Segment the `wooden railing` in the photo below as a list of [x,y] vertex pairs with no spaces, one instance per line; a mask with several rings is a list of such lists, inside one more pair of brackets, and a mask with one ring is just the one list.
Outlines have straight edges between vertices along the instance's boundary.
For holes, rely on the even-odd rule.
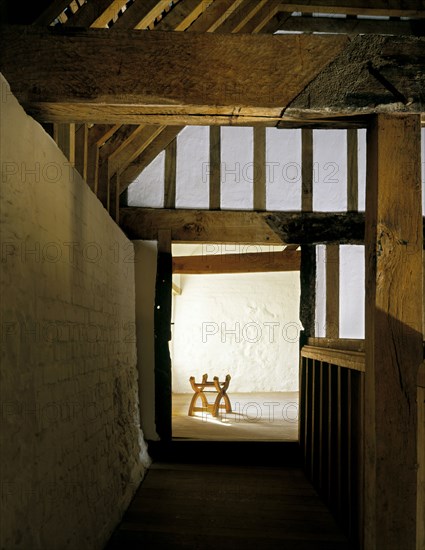
[[[316,489],[325,501],[347,534],[354,547],[361,549],[363,537],[363,490],[364,440],[363,436],[364,414],[364,380],[365,364],[364,341],[321,338],[310,338],[301,351],[301,371],[299,436],[305,470]],[[419,368],[417,381],[418,391],[418,454],[417,549],[422,550],[425,538],[425,362]]]
[[334,514],[355,547],[361,548],[363,526],[362,509],[363,487],[363,419],[364,395],[364,341],[318,339],[309,339],[308,344],[301,349],[300,430],[300,441],[305,470],[317,490]]
[[425,360],[419,368],[417,383],[418,423],[418,463],[419,467],[418,472],[418,487],[417,510],[417,550],[424,550],[425,546]]

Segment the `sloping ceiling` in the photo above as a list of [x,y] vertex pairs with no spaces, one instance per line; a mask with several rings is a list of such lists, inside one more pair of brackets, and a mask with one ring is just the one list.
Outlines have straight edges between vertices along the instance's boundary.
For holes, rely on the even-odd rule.
[[[0,14],[3,22],[68,29],[109,28],[123,31],[137,29],[156,31],[171,31],[228,34],[272,34],[278,31],[305,32],[327,32],[350,35],[348,37],[333,37],[332,42],[334,50],[326,58],[315,41],[304,50],[311,50],[312,58],[323,60],[305,81],[301,80],[283,107],[287,108],[294,98],[293,114],[297,116],[312,108],[317,112],[324,107],[320,103],[321,92],[316,89],[324,84],[317,73],[326,68],[342,49],[349,48],[349,58],[340,57],[335,69],[327,68],[331,88],[326,90],[326,101],[332,100],[335,83],[345,59],[352,63],[350,86],[356,81],[359,61],[353,35],[360,33],[372,33],[396,35],[422,35],[424,30],[425,2],[419,0],[389,2],[382,0],[375,2],[373,9],[365,0],[311,0],[303,4],[294,1],[282,2],[278,0],[90,0],[59,0],[35,2],[23,9],[20,3],[4,0],[0,2]],[[88,157],[86,179],[105,204],[109,184],[118,173],[121,193],[158,154],[173,142],[183,126],[156,123],[128,124],[116,123],[116,117],[112,123],[93,124],[93,120],[80,120],[74,129],[77,140],[82,138],[87,145],[84,154]],[[371,79],[385,101],[400,101],[407,109],[412,101],[412,85],[400,91],[393,82],[394,75],[393,64],[385,62],[385,72],[371,65],[362,85],[367,88]],[[415,66],[410,68],[411,81],[420,91],[424,75]],[[343,100],[347,95],[342,87],[335,98],[336,108],[344,112]],[[365,54],[376,46],[376,42],[367,42],[363,47]],[[384,40],[382,56],[389,55],[389,42]],[[25,46],[29,63],[33,63],[30,44]],[[360,88],[350,100],[355,102],[364,90]],[[7,56],[5,52],[0,68],[7,67]],[[102,70],[108,70],[108,60],[103,59]],[[279,72],[280,60],[275,58],[275,70]],[[398,44],[396,50],[403,50],[403,44]],[[415,46],[424,48],[422,41]],[[77,59],[79,54],[77,49],[74,54]],[[318,14],[322,17],[311,17]]]

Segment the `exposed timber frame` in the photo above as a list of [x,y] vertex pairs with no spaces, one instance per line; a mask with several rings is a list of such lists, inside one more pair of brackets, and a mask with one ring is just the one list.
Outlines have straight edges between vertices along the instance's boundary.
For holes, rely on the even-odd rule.
[[365,349],[366,355],[365,378],[365,548],[390,547],[396,550],[416,550],[417,496],[417,374],[423,359],[422,313],[422,251],[423,245],[421,203],[421,189],[420,120],[418,116],[378,115],[368,131],[368,149],[366,215],[366,327]]

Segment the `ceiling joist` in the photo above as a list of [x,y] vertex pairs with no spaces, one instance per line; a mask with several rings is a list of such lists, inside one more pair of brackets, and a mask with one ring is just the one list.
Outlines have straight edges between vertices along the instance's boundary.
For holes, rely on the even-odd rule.
[[178,274],[223,274],[246,273],[300,271],[300,252],[296,250],[289,250],[286,249],[276,252],[272,250],[264,252],[233,254],[215,254],[192,256],[179,256],[173,257],[173,273]]

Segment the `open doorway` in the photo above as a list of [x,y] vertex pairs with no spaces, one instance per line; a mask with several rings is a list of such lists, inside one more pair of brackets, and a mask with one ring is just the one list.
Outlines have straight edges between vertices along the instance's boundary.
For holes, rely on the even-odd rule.
[[[213,269],[206,273],[201,270],[181,268],[173,277],[172,338],[170,345],[172,369],[172,439],[188,439],[244,441],[297,441],[298,435],[299,337],[301,326],[299,319],[300,284],[298,270],[279,271],[280,267],[271,265],[272,257],[283,252],[285,247],[230,245],[193,245],[173,244],[174,265],[185,263],[178,258],[193,258],[187,265],[200,265],[199,256],[219,257],[224,269]],[[189,415],[189,406],[194,393],[189,380],[192,375],[198,384],[205,373],[211,382],[216,375],[223,382],[228,374],[231,378],[227,392],[231,405],[231,413],[223,407],[215,417],[209,410],[198,410]],[[240,255],[240,265],[249,258],[256,262],[255,255],[262,254],[268,270],[259,273],[258,266],[249,273],[249,266],[230,273],[225,261],[234,262],[236,253]],[[209,403],[214,402],[218,392],[205,393]],[[198,408],[204,408],[200,398],[196,402]]]

